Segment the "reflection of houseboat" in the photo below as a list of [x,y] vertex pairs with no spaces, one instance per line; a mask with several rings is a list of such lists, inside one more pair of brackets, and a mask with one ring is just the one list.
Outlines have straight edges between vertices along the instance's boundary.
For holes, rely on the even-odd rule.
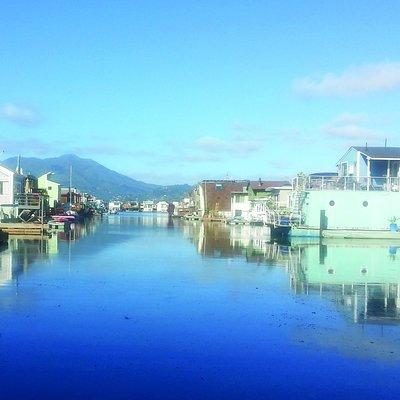
[[186,233],[193,241],[197,248],[198,252],[207,257],[224,258],[243,257],[247,262],[262,263],[270,265],[288,265],[291,255],[288,246],[271,242],[268,228],[264,226],[234,225],[216,224],[195,222],[193,223],[184,223],[183,228]]
[[369,242],[367,248],[364,240],[337,240],[324,241],[319,244],[295,245],[297,257],[291,268],[291,280],[293,289],[297,292],[304,293],[318,293],[323,296],[333,296],[339,304],[352,311],[351,315],[355,322],[394,323],[400,323],[400,247],[395,243],[383,243],[379,241]]

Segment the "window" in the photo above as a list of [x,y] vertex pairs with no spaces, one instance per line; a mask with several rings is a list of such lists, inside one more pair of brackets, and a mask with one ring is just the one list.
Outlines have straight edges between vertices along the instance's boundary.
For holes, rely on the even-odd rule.
[[369,206],[368,205],[368,203],[369,202],[365,201],[361,204],[365,207]]
[[3,195],[4,193],[4,182],[0,182],[0,195]]
[[236,194],[235,197],[236,203],[244,203],[247,197],[247,194]]
[[342,162],[341,165],[341,175],[344,176],[348,176],[348,163],[346,162]]
[[335,204],[335,203],[332,199],[329,203],[330,206],[334,206]]
[[390,177],[398,177],[399,175],[399,161],[389,161],[390,175]]
[[216,191],[220,191],[223,190],[223,184],[219,183],[216,183],[215,185],[215,189]]
[[52,187],[48,187],[48,191],[52,190]]

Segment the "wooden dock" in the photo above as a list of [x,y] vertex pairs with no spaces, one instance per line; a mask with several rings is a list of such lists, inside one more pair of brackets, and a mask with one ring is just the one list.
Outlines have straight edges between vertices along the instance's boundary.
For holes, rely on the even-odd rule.
[[48,224],[20,223],[0,223],[0,230],[7,233],[11,236],[18,235],[41,236],[45,234],[48,229]]

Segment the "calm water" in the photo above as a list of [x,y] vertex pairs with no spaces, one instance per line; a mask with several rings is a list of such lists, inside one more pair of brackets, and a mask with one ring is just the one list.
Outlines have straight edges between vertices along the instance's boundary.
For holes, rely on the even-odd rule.
[[268,243],[262,228],[234,227],[175,221],[171,224],[165,216],[127,214],[111,216],[75,230],[69,237],[61,233],[48,240],[13,240],[0,254],[0,366],[2,398],[45,398],[208,399],[311,399],[315,398],[394,399],[400,396],[400,252],[394,243],[348,241],[313,243],[292,243],[292,247]]

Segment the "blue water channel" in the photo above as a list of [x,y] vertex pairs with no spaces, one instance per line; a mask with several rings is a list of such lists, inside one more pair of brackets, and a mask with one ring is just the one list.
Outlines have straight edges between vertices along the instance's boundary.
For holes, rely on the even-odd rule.
[[396,243],[373,241],[300,242],[288,244],[271,243],[263,227],[233,226],[174,220],[162,215],[139,213],[125,213],[94,220],[67,233],[54,234],[48,239],[12,239],[0,253],[0,363],[1,399],[79,398],[97,399],[398,399],[400,394],[400,252]]

